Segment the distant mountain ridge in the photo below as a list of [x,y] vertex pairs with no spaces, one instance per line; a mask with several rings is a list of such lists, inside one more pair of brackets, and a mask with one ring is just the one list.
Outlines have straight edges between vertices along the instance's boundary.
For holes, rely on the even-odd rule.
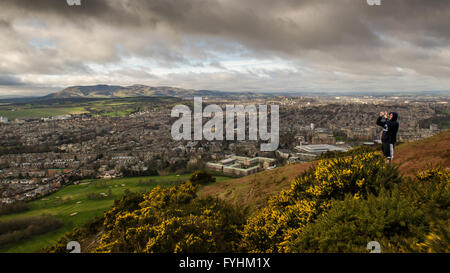
[[186,89],[166,86],[153,87],[144,85],[121,86],[113,85],[94,85],[92,86],[72,86],[58,92],[47,95],[42,99],[56,99],[79,98],[117,98],[132,97],[155,96],[167,96],[183,98],[197,96],[218,96],[241,95],[250,95],[250,92],[240,93],[205,90]]

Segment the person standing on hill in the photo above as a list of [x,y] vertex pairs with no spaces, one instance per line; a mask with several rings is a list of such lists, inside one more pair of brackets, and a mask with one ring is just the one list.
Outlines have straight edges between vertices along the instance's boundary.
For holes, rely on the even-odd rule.
[[[391,112],[388,117],[387,112],[380,112],[380,115],[377,120],[376,124],[383,127],[383,131],[381,139],[382,143],[382,150],[387,162],[393,163],[394,153],[394,146],[396,142],[397,133],[399,128],[399,124],[397,121],[399,115],[395,112]],[[384,116],[384,121],[382,120]]]

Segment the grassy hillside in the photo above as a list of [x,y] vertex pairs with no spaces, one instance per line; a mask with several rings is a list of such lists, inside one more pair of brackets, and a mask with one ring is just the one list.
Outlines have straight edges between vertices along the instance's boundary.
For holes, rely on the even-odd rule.
[[[363,152],[349,156],[346,154],[316,162],[312,168],[293,179],[289,188],[271,196],[269,200],[251,192],[277,188],[277,176],[281,175],[279,183],[283,182],[283,172],[265,172],[266,184],[257,186],[257,182],[247,181],[249,188],[243,188],[242,182],[235,185],[221,181],[205,186],[203,191],[216,185],[234,187],[234,191],[220,198],[198,198],[198,187],[212,179],[199,183],[207,174],[193,175],[188,182],[172,187],[156,188],[144,194],[129,194],[114,203],[113,207],[100,219],[73,231],[60,238],[57,244],[45,250],[52,253],[66,253],[67,242],[79,241],[84,252],[129,253],[230,253],[306,253],[311,252],[330,253],[367,253],[367,243],[371,241],[379,242],[383,253],[435,253],[450,252],[450,217],[448,208],[450,203],[450,172],[441,167],[424,170],[414,178],[406,178],[401,176],[397,167],[387,163],[380,152]],[[263,205],[251,215],[245,213],[244,207],[258,204],[257,200],[265,200]],[[234,195],[235,207],[222,199],[229,198]],[[239,203],[239,197],[253,203]],[[238,179],[227,182],[238,182]],[[221,196],[222,191],[215,194]]]
[[[265,205],[270,195],[279,193],[281,190],[289,188],[293,179],[301,174],[316,163],[301,163],[284,166],[273,170],[269,170],[245,177],[231,180],[223,181],[208,185],[199,190],[199,195],[204,197],[209,195],[218,197],[233,204],[245,207],[249,209],[251,213],[256,211]],[[445,168],[450,168],[450,130],[437,135],[420,141],[402,144],[395,148],[395,163],[399,166],[400,174],[408,176],[414,176],[417,171],[425,169],[428,164],[439,164]]]
[[[55,216],[64,221],[64,226],[55,231],[28,239],[1,249],[0,252],[35,252],[46,246],[54,244],[60,236],[78,226],[82,225],[94,217],[101,215],[110,208],[114,200],[118,199],[124,194],[125,190],[136,192],[146,191],[153,188],[158,185],[167,186],[172,186],[188,179],[189,175],[168,175],[164,176],[125,178],[110,180],[104,180],[86,181],[77,185],[71,185],[53,194],[29,203],[30,209],[25,212],[0,217],[0,221],[49,214]],[[88,198],[88,193],[105,194],[109,196],[103,198],[94,200]],[[216,181],[222,181],[229,178],[224,177],[216,177]],[[145,183],[139,183],[139,181],[148,181]],[[108,195],[109,188],[112,194]]]
[[399,164],[400,173],[409,176],[413,176],[418,171],[426,168],[428,164],[439,164],[446,168],[450,168],[450,130],[447,131],[429,138],[414,142],[404,143],[396,147],[395,153],[394,155],[396,164]]
[[265,171],[241,178],[221,181],[205,186],[199,190],[199,197],[214,196],[229,202],[235,205],[244,206],[253,212],[264,206],[269,196],[289,187],[293,179],[300,174],[311,167],[314,163],[302,163],[284,166],[273,170]]

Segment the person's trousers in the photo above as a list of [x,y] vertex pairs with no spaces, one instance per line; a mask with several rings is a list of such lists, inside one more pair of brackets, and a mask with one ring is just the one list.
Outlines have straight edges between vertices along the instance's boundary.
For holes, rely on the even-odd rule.
[[390,143],[382,143],[382,150],[384,155],[387,159],[391,159],[391,161],[394,157],[394,145]]

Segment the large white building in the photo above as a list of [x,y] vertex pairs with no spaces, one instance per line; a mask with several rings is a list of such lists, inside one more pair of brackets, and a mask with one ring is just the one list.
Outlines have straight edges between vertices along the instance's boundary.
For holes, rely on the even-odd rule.
[[325,152],[332,151],[337,151],[344,152],[348,151],[348,149],[327,144],[318,144],[316,145],[306,145],[296,146],[295,149],[300,152],[304,152],[312,154],[319,155]]
[[207,162],[207,168],[214,171],[223,173],[228,175],[239,176],[244,176],[259,172],[272,166],[273,166],[276,161],[275,159],[262,157],[255,157],[253,158],[237,156],[232,156],[219,162]]

